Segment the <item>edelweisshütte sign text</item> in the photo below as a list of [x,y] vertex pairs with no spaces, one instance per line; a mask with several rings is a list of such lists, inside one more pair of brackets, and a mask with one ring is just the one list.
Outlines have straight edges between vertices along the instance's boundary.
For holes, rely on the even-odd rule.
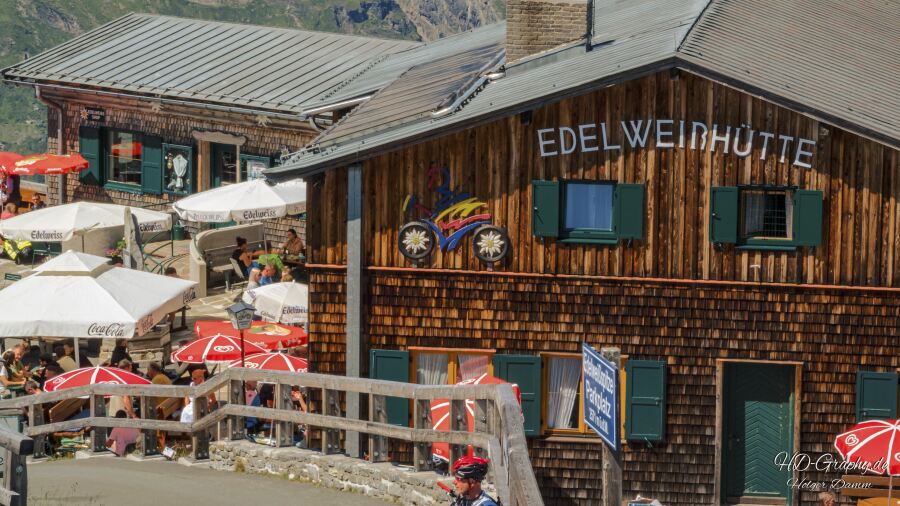
[[759,149],[759,158],[763,160],[771,153],[775,153],[780,163],[788,162],[799,167],[810,168],[815,144],[814,140],[762,131],[758,131],[747,125],[737,126],[712,124],[711,128],[705,122],[667,119],[640,119],[608,123],[589,123],[536,130],[541,157],[548,157],[570,154],[575,152],[618,151],[623,149],[623,145],[635,149],[649,147],[651,142],[657,149],[687,148],[713,151],[720,149],[726,154],[730,153],[743,158],[751,155],[755,147]]

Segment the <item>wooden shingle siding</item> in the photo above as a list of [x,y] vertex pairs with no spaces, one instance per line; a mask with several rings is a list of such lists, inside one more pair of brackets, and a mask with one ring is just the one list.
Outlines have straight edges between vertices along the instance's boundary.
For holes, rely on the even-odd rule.
[[[430,206],[436,200],[427,187],[427,171],[432,164],[447,165],[454,185],[485,201],[496,225],[506,227],[513,247],[510,256],[494,270],[522,272],[879,286],[900,285],[898,198],[900,194],[900,152],[724,86],[682,71],[674,80],[667,71],[535,109],[526,125],[519,115],[502,119],[382,155],[364,163],[365,209],[368,231],[367,264],[379,266],[410,266],[396,248],[399,227],[413,219],[400,209],[406,194],[416,193]],[[610,124],[648,118],[670,118],[676,121],[715,123],[815,140],[811,170],[778,161],[781,151],[770,143],[765,160],[760,160],[761,142],[755,142],[750,156],[742,158],[722,150],[656,149],[651,138],[646,149],[581,153],[540,158],[537,129],[603,122]],[[791,251],[743,251],[730,246],[716,248],[709,239],[709,195],[712,187],[751,184],[787,185],[824,192],[822,246]],[[534,237],[531,228],[531,181],[562,179],[612,180],[646,185],[645,240],[616,246],[575,245]],[[315,263],[345,263],[345,221],[330,215],[310,238]],[[312,212],[344,212],[346,178],[342,169],[315,177],[328,208]],[[474,257],[469,241],[464,241],[454,253],[436,252],[427,267],[484,270],[484,266]],[[615,127],[612,142],[626,144],[621,129]]]
[[[855,423],[855,389],[857,369],[895,371],[900,350],[895,331],[900,327],[900,294],[895,290],[811,287],[583,277],[502,274],[419,270],[368,269],[368,327],[370,349],[407,349],[411,346],[496,349],[497,353],[534,354],[545,351],[578,353],[582,339],[596,347],[619,346],[628,357],[668,362],[666,440],[651,447],[638,443],[624,444],[624,496],[656,497],[665,505],[682,506],[713,503],[715,462],[716,375],[717,359],[802,362],[800,405],[801,450],[814,458],[833,451],[833,437]],[[600,496],[600,440],[577,442],[537,438],[530,441],[531,458],[547,504],[596,504]],[[317,372],[343,373],[344,352],[344,276],[341,269],[312,269],[310,354]],[[815,481],[830,481],[837,475],[810,471],[802,476]],[[813,504],[814,494],[804,493],[804,504]],[[397,448],[395,458],[409,457]]]
[[[208,111],[202,112],[186,109],[172,110],[172,105],[160,113],[154,113],[148,104],[105,97],[92,102],[72,94],[53,98],[64,106],[63,133],[65,148],[69,154],[78,152],[78,131],[83,122],[80,115],[85,106],[103,108],[106,114],[105,121],[94,126],[132,130],[160,137],[168,143],[190,146],[197,144],[192,135],[193,130],[226,132],[230,134],[246,136],[247,141],[241,149],[241,153],[270,155],[280,153],[283,147],[291,151],[298,149],[310,141],[313,135],[310,131],[284,125],[275,124],[263,127],[255,123],[256,118]],[[144,207],[151,206],[156,210],[162,210],[181,197],[170,194],[131,193],[107,189],[97,185],[83,184],[78,177],[68,177],[66,193],[68,201],[88,200]],[[306,221],[293,218],[266,220],[266,236],[280,243],[285,240],[287,230],[294,227],[304,239]],[[48,109],[48,151],[55,152],[57,148],[56,128],[59,119],[54,109]],[[58,194],[56,177],[47,178],[49,198],[54,204]],[[195,158],[194,163],[194,187],[196,190],[199,166]],[[197,224],[188,224],[187,230],[194,232],[198,231]]]

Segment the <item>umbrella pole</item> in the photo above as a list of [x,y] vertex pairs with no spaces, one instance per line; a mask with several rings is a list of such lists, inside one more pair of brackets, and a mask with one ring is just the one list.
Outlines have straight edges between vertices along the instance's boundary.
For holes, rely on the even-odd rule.
[[73,341],[74,341],[74,348],[75,358],[76,368],[80,368],[80,358],[79,341],[77,337],[75,337]]
[[892,506],[892,485],[893,475],[890,471],[890,469],[888,469],[889,479],[889,487],[888,498],[887,502],[888,506]]

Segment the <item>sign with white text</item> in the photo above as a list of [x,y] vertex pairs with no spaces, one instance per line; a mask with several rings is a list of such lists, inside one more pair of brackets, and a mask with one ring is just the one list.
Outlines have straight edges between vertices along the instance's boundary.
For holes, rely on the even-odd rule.
[[602,357],[595,349],[586,343],[582,343],[584,389],[583,402],[584,422],[593,430],[610,446],[613,451],[618,451],[619,434],[618,405],[619,372],[616,365]]

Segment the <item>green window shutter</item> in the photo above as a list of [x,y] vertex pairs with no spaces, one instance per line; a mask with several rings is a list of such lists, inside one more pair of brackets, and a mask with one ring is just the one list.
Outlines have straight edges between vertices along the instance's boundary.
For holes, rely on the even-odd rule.
[[87,170],[81,172],[80,177],[84,183],[99,185],[101,182],[101,169],[100,130],[97,128],[82,126],[79,129],[79,150],[81,155],[89,162],[89,166]]
[[823,223],[823,192],[816,190],[797,190],[794,194],[793,241],[796,245],[807,246],[817,246],[821,244]]
[[615,223],[616,231],[618,239],[644,239],[644,184],[617,184],[615,191]]
[[[402,382],[409,382],[409,371],[410,357],[408,352],[392,350],[370,350],[370,378],[384,380]],[[407,427],[409,423],[409,402],[407,398],[387,397],[386,402],[387,412],[389,424]]]
[[856,388],[856,417],[857,423],[870,420],[897,419],[898,382],[898,373],[891,372],[857,371]]
[[162,193],[163,183],[163,156],[162,141],[161,137],[143,135],[142,140],[141,163],[142,176],[141,174],[142,189],[145,193],[158,194]]
[[629,359],[626,363],[626,388],[625,439],[632,440],[657,442],[663,440],[665,435],[666,415],[666,363],[662,361],[634,360]]
[[517,385],[520,390],[521,404],[524,417],[524,428],[526,436],[536,436],[540,434],[541,426],[541,366],[542,362],[540,356],[520,355],[495,355],[493,358],[494,376]]
[[533,235],[543,237],[559,237],[560,214],[559,183],[554,181],[544,181],[536,180],[532,182],[533,193],[532,204],[532,215]]
[[722,243],[733,244],[737,243],[738,227],[738,187],[712,187],[711,192],[710,238],[713,243]]

